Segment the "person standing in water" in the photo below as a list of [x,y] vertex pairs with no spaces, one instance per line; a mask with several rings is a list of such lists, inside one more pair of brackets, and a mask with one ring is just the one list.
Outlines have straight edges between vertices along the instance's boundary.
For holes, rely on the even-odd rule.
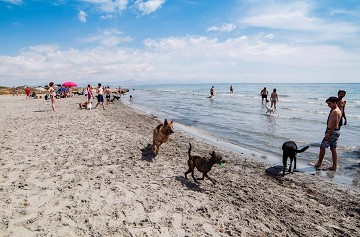
[[267,95],[268,97],[268,92],[265,86],[261,91],[260,93],[262,98],[262,104],[264,101],[265,98],[265,102],[268,102]]
[[272,92],[270,97],[271,105],[270,107],[275,109],[276,111],[276,105],[278,101],[278,97],[275,87]]
[[339,108],[342,114],[341,119],[340,117],[339,125],[340,127],[347,124],[347,119],[345,114],[345,110],[346,100],[344,98],[346,94],[346,91],[342,90],[339,90],[338,93],[338,98],[337,105]]
[[230,89],[230,94],[233,94],[233,86],[231,84]]
[[337,143],[338,139],[340,136],[340,129],[339,122],[341,118],[342,114],[337,104],[338,102],[338,98],[336,97],[329,97],[326,101],[327,104],[330,108],[330,112],[327,121],[327,125],[325,133],[325,135],[320,146],[319,158],[318,161],[313,165],[318,168],[322,165],[322,164],[325,154],[325,149],[329,147],[331,151],[332,155],[332,162],[333,162],[332,166],[327,169],[335,171],[337,169],[338,157],[336,147],[337,149]]
[[214,86],[212,86],[210,90],[210,96],[207,98],[212,98],[215,94]]

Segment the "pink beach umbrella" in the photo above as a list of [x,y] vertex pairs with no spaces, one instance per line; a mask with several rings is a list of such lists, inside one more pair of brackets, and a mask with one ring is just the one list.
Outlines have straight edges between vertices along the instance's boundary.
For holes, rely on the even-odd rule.
[[64,87],[65,87],[69,88],[78,86],[76,83],[68,81],[69,82],[65,82],[61,85]]

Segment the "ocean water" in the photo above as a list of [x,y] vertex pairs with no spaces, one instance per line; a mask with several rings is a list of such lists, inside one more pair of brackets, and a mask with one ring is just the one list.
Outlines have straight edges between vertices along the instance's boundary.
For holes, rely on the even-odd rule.
[[[162,119],[166,118],[175,121],[175,128],[181,129],[203,138],[207,138],[220,146],[224,146],[253,158],[275,165],[282,165],[282,153],[281,146],[285,141],[292,140],[296,142],[299,148],[310,144],[309,149],[303,153],[298,154],[298,170],[330,178],[335,181],[360,187],[360,147],[359,143],[360,121],[360,84],[232,84],[234,88],[234,94],[230,94],[230,84],[203,84],[179,85],[157,85],[132,87],[128,94],[133,96],[132,105],[146,112],[154,115]],[[347,103],[345,111],[348,121],[348,125],[342,127],[340,138],[338,142],[339,165],[338,172],[316,171],[308,163],[317,160],[320,144],[324,134],[329,109],[325,101],[329,96],[337,96],[338,89],[344,89],[347,93],[345,97]],[[277,89],[279,100],[276,113],[272,115],[266,113],[265,103],[261,102],[260,91],[265,86],[271,94],[273,88]],[[324,162],[325,166],[331,164],[331,151],[327,149]],[[209,88],[214,85],[216,93],[214,98],[209,99]]]

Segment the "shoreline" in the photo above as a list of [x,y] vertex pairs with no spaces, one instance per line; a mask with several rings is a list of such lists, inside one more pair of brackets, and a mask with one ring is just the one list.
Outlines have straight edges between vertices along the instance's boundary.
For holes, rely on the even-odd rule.
[[[1,118],[0,207],[3,211],[0,215],[0,235],[25,235],[86,236],[90,235],[151,236],[252,236],[256,235],[273,236],[336,236],[340,234],[353,236],[360,232],[358,221],[360,217],[360,190],[331,182],[318,177],[295,173],[281,177],[276,175],[280,167],[263,164],[233,152],[194,138],[190,135],[179,130],[172,135],[170,141],[163,144],[157,157],[153,161],[148,144],[152,142],[152,131],[158,123],[158,117],[136,112],[133,108],[119,101],[103,110],[78,110],[78,103],[84,101],[83,96],[57,100],[57,112],[50,112],[50,104],[42,100],[27,100],[23,97],[1,96],[0,105]],[[220,153],[227,162],[224,169],[215,165],[208,175],[218,181],[215,185],[205,179],[196,184],[191,177],[187,181],[183,175],[187,168],[187,154],[189,140],[193,146],[193,154],[206,156],[213,150]],[[200,172],[196,171],[195,176],[200,177]]]
[[[195,128],[182,124],[175,122],[174,127],[191,136],[197,139],[210,144],[237,153],[238,155],[248,157],[252,159],[256,162],[263,163],[266,165],[282,165],[282,158],[271,153],[265,153],[261,151],[240,146],[232,143],[200,129]],[[336,174],[336,172],[324,170],[317,170],[306,162],[302,162],[301,156],[303,155],[302,153],[298,154],[297,167],[297,172],[304,173],[304,174],[317,176],[330,181],[334,182],[338,184],[347,185],[353,188],[360,189],[358,183],[360,180],[353,180],[355,178],[344,175]],[[147,115],[156,117],[158,116],[154,114],[141,109],[140,107],[129,102],[123,100],[124,103],[134,109],[138,112]]]

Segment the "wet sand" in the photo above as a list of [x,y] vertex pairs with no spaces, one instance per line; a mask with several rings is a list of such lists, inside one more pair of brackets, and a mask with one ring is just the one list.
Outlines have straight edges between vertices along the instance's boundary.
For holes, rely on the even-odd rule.
[[[153,157],[149,145],[152,141],[152,131],[159,123],[159,118],[141,113],[118,101],[102,110],[80,110],[77,103],[85,101],[84,96],[57,100],[56,112],[50,111],[50,103],[40,99],[25,100],[25,97],[1,96],[0,105],[0,236],[278,236],[356,236],[360,231],[360,193],[358,189],[328,181],[316,176],[302,173],[295,173],[280,177],[282,166],[270,166],[194,138],[189,134],[177,130],[169,142],[163,144],[158,155]],[[189,175],[187,181],[184,176],[187,166],[189,142],[193,145],[192,153],[208,157],[211,151],[219,152],[227,162],[224,168],[216,164],[208,175],[218,181],[215,185],[205,179],[196,184]],[[200,173],[196,171],[195,176],[200,177]]]

